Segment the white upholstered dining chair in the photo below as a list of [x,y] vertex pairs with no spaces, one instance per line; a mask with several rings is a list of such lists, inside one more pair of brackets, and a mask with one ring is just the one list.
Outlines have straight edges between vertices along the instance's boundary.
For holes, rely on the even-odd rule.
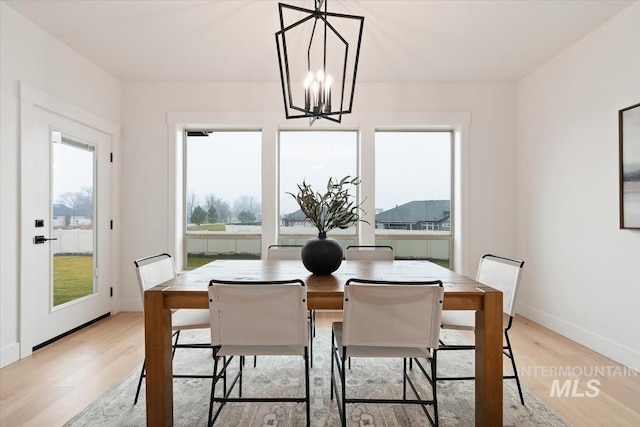
[[[134,260],[138,282],[141,297],[144,305],[144,291],[176,277],[175,266],[171,255],[164,253],[152,255]],[[182,309],[173,311],[171,319],[174,341],[173,345],[172,358],[177,348],[204,348],[211,351],[211,346],[208,344],[179,344],[180,331],[190,329],[207,329],[210,327],[209,322],[209,311],[206,309]],[[143,364],[134,400],[134,405],[137,403],[143,379],[145,375],[146,360]],[[211,375],[192,375],[174,374],[174,378],[211,378]]]
[[[306,415],[306,425],[310,427],[309,373],[307,310],[307,293],[305,283],[301,280],[265,281],[231,281],[214,279],[210,281],[208,290],[209,298],[211,333],[211,342],[214,347],[214,378],[212,382],[208,425],[212,427],[226,403],[241,402],[294,402],[305,403]],[[289,356],[300,356],[304,363],[305,396],[281,397],[272,397],[242,396],[243,358],[248,355]],[[238,371],[233,379],[227,379],[227,370],[234,357],[239,358]],[[230,384],[229,389],[225,386],[221,395],[216,395],[217,383],[221,380]],[[232,396],[236,384],[238,389],[237,398]],[[217,403],[217,410],[213,411]]]
[[[351,279],[345,284],[344,295],[344,322],[336,322],[332,325],[331,362],[331,400],[336,395],[341,423],[343,427],[347,426],[347,403],[401,404],[420,405],[431,425],[438,425],[438,410],[436,396],[435,366],[432,356],[432,350],[438,347],[444,290],[441,281],[411,282],[397,282]],[[363,399],[357,388],[359,382],[350,380],[351,373],[345,362],[350,358],[372,358],[398,358],[403,360],[402,379],[403,386],[401,398],[373,397]],[[432,399],[426,399],[420,396],[417,388],[407,371],[407,360],[414,360],[431,387]],[[430,363],[431,375],[427,372],[420,359],[425,359]],[[407,397],[407,383],[411,388],[416,397],[412,399]],[[433,415],[429,413],[428,406],[432,406]],[[373,376],[376,372],[366,372]]]
[[[301,260],[301,253],[302,245],[283,245],[275,244],[269,246],[267,250],[267,259],[286,260]],[[309,320],[310,336],[309,354],[310,360],[310,366],[313,367],[313,339],[316,335],[315,324],[315,310],[311,309],[308,316]]]
[[267,259],[294,260],[301,260],[301,251],[302,245],[270,245],[267,250]]
[[[503,376],[504,379],[515,379],[521,403],[525,405],[515,360],[508,333],[511,327],[514,318],[520,279],[524,261],[508,257],[486,254],[481,258],[476,279],[479,282],[503,292],[504,332],[505,342],[503,346],[503,354],[510,360],[513,374]],[[475,311],[445,310],[442,316],[442,329],[475,330]],[[455,345],[442,342],[435,356],[436,360],[439,353],[444,350],[475,350],[475,345]],[[474,376],[446,377],[438,376],[437,381],[458,380],[475,380]]]
[[351,245],[346,248],[345,255],[345,260],[384,260],[393,261],[395,257],[393,247],[386,245]]

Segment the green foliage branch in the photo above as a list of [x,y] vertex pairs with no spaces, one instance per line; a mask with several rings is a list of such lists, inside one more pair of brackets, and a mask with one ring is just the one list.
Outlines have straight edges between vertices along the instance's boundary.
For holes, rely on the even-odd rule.
[[296,201],[306,217],[318,229],[320,237],[329,231],[336,228],[344,229],[361,221],[367,223],[369,222],[360,218],[365,212],[361,207],[365,200],[358,204],[349,193],[350,186],[358,186],[362,181],[357,177],[346,176],[339,181],[334,178],[330,178],[326,186],[327,191],[323,194],[314,191],[311,186],[304,179],[301,184],[297,184],[299,190],[297,194],[289,193]]

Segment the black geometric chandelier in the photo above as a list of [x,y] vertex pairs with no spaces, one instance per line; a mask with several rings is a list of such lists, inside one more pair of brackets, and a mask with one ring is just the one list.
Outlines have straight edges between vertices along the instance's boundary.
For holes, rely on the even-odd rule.
[[364,17],[337,13],[327,12],[327,0],[314,0],[314,10],[279,3],[280,31],[275,33],[286,119],[304,118],[308,116],[311,125],[320,117],[340,124],[343,114],[351,114],[352,108],[364,21]]

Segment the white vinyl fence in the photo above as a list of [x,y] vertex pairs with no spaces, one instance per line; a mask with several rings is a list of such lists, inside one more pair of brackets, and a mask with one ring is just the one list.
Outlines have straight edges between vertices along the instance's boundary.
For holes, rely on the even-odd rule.
[[65,253],[66,254],[89,254],[93,253],[93,230],[70,229],[72,230],[54,229],[52,237],[58,239],[51,241],[54,253],[55,254]]

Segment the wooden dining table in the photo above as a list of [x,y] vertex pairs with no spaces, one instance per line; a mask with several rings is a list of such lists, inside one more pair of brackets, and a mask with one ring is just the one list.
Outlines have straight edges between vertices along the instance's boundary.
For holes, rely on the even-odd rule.
[[475,357],[475,426],[503,426],[503,365],[502,348],[503,344],[502,295],[499,291],[453,271],[428,261],[344,261],[338,270],[330,275],[311,275],[298,260],[218,260],[180,275],[171,280],[145,291],[144,300],[145,353],[146,359],[146,405],[148,426],[171,426],[173,422],[173,396],[171,311],[177,309],[197,308],[205,309],[209,308],[207,287],[211,279],[241,280],[252,281],[269,280],[302,279],[307,287],[307,303],[309,309],[341,310],[343,305],[344,285],[349,278],[403,281],[442,280],[445,290],[443,308],[447,310],[476,310]]

